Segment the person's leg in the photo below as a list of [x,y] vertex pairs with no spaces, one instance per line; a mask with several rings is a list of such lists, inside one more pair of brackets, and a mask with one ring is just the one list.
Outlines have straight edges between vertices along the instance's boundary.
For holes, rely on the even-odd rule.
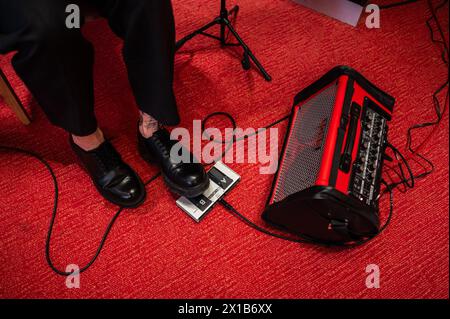
[[173,87],[174,60],[175,50],[175,26],[171,0],[96,0],[100,5],[102,13],[108,20],[113,31],[124,40],[123,55],[128,71],[130,83],[142,116],[140,132],[147,138],[154,132],[146,128],[159,127],[150,124],[156,121],[162,125],[169,126],[179,125],[179,119]]
[[104,14],[108,19],[111,27],[116,34],[124,40],[123,54],[128,70],[130,82],[140,110],[140,120],[138,138],[139,151],[144,159],[151,163],[155,163],[160,166],[165,181],[171,190],[186,197],[195,197],[203,193],[209,187],[209,179],[202,165],[195,161],[192,155],[189,162],[178,162],[170,156],[171,149],[178,142],[170,140],[170,133],[160,126],[174,126],[179,124],[179,118],[173,88],[174,59],[175,51],[175,26],[171,0],[96,0],[101,6]]
[[105,141],[102,132],[98,127],[93,108],[94,104],[93,89],[93,50],[91,44],[83,38],[80,29],[70,29],[66,27],[66,5],[80,2],[71,0],[41,0],[37,1],[19,0],[0,0],[0,53],[17,51],[12,61],[15,70],[34,96],[52,123],[62,128],[71,134],[71,146],[88,172],[98,190],[106,199],[121,206],[134,207],[142,203],[145,198],[145,189],[142,182],[134,171],[122,161],[120,156],[109,142]]
[[27,86],[52,123],[77,136],[86,136],[94,133],[98,129],[93,109],[94,100],[93,93],[93,78],[92,74],[93,62],[93,51],[92,46],[82,35],[80,29],[68,29],[65,24],[66,16],[66,6],[75,1],[65,0],[43,0],[37,1],[17,0],[13,1],[5,0],[0,0],[1,24],[6,31],[9,42],[8,50],[18,50],[11,61],[15,70]]

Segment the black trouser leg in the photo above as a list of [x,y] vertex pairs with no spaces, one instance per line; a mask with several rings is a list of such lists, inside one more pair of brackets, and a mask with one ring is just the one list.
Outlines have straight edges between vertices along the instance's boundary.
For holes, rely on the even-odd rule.
[[175,26],[171,0],[95,0],[101,7],[102,12],[108,20],[113,31],[124,40],[123,55],[128,71],[129,80],[139,107],[142,111],[150,115],[165,125],[177,125],[179,120],[173,88],[174,59],[175,51]]
[[0,53],[18,50],[12,61],[14,69],[27,86],[52,123],[75,135],[84,136],[92,133],[98,128],[93,109],[94,103],[92,70],[93,66],[93,50],[91,44],[84,39],[79,29],[68,29],[65,24],[66,16],[66,6],[71,3],[75,3],[79,1],[67,0],[41,0],[37,1],[21,0],[0,0]]

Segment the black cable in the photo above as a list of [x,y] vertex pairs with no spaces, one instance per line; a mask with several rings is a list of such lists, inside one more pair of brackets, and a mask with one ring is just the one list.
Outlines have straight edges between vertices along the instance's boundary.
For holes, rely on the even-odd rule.
[[[390,143],[388,143],[387,147],[389,148],[393,151],[397,161],[398,161],[398,167],[400,171],[400,174],[402,178],[402,183],[408,188],[414,188],[415,184],[415,175],[414,175],[410,166],[409,163],[401,152],[395,147]],[[408,171],[409,178],[407,178],[405,172],[403,168],[403,164],[405,166],[407,171]]]
[[[381,234],[391,222],[394,208],[393,194],[393,190],[384,180],[381,182],[385,184],[390,194],[390,209],[387,220],[378,233],[374,236],[350,243],[328,243],[322,242],[304,235],[296,234],[299,238],[295,238],[278,234],[273,232],[258,225],[247,218],[223,198],[218,202],[236,217],[252,228],[266,235],[287,241],[296,243],[320,245],[328,247],[332,246],[351,247],[362,245],[372,240]],[[291,115],[286,115],[252,134],[246,135],[239,138],[234,135],[231,141],[222,141],[217,143],[233,143],[247,139],[252,136],[257,135],[289,119]],[[236,122],[232,115],[226,112],[215,112],[208,115],[203,122],[202,129],[204,134],[207,122],[212,118],[216,116],[223,116],[229,119],[233,126],[234,132],[237,127]],[[399,157],[403,159],[412,179],[415,178],[404,156],[394,147],[390,145]],[[221,157],[224,157],[227,150],[225,150]],[[214,141],[209,137],[207,136],[209,140]]]
[[222,199],[218,201],[229,211],[235,216],[245,223],[249,226],[258,231],[265,234],[276,238],[281,239],[292,242],[299,243],[312,243],[310,240],[306,239],[297,239],[290,237],[274,233],[258,225],[251,221],[242,214],[229,203],[224,199],[222,197]]
[[[46,260],[50,268],[56,273],[63,276],[68,276],[74,274],[59,269],[54,265],[51,256],[51,238],[55,221],[57,216],[59,193],[59,187],[56,175],[48,162],[40,155],[34,152],[14,147],[4,146],[0,146],[0,150],[14,152],[26,155],[34,158],[44,165],[52,179],[54,190],[54,201],[51,218],[46,238],[45,249]],[[91,267],[99,256],[111,230],[119,216],[123,212],[124,208],[119,208],[114,215],[108,225],[100,242],[95,254],[89,262],[84,267],[80,268],[79,273],[83,273]],[[157,174],[144,184],[147,186],[161,175]]]
[[[418,151],[431,137],[435,129],[439,126],[448,107],[449,92],[448,89],[449,83],[448,72],[447,75],[447,80],[434,92],[432,97],[433,101],[433,106],[436,116],[436,120],[417,124],[408,127],[406,147],[411,154],[416,156],[423,160],[429,167],[429,169],[414,177],[417,179],[423,178],[433,173],[435,168],[433,163]],[[425,22],[430,32],[430,35],[432,42],[440,46],[442,51],[441,58],[444,64],[448,67],[448,45],[440,22],[437,16],[437,12],[450,2],[445,0],[435,7],[434,8],[431,0],[427,0],[428,6],[432,16]],[[413,148],[413,140],[412,135],[413,131],[423,129],[428,127],[435,127],[431,133],[427,136],[417,148]],[[442,108],[438,97],[445,88],[447,88],[447,92],[445,97],[443,109]],[[434,33],[435,35],[431,22],[434,21],[438,30],[441,40],[436,39]],[[401,181],[396,184],[401,184]]]
[[[415,180],[423,179],[434,172],[435,168],[431,160],[427,158],[419,152],[420,148],[428,141],[441,122],[447,110],[447,105],[449,97],[448,87],[449,83],[448,74],[447,76],[446,82],[439,86],[439,87],[433,94],[433,107],[437,118],[433,121],[415,124],[408,128],[407,135],[406,149],[413,155],[424,161],[428,167],[428,170],[419,162],[425,170],[424,172],[414,175],[406,159],[396,148],[391,145],[390,146],[398,161],[399,172],[393,171],[401,178],[397,181],[393,182],[389,185],[393,190],[399,186],[403,186],[404,188],[403,193],[406,189],[414,187]],[[437,12],[449,2],[448,0],[443,1],[434,8],[431,0],[427,0],[428,6],[432,16],[426,21],[426,25],[429,29],[432,42],[441,46],[442,53],[441,58],[444,64],[448,66],[448,45],[445,40],[445,36],[439,20],[437,17]],[[413,139],[412,135],[413,131],[423,129],[428,127],[435,127],[431,133],[424,139],[418,147],[413,147]],[[438,96],[447,87],[447,91],[443,108],[441,108],[440,102]],[[431,24],[433,20],[437,27],[441,40],[435,38],[435,33]],[[405,166],[408,173],[408,177],[405,173],[403,166]]]
[[[289,114],[285,116],[258,130],[254,133],[242,136],[243,137],[238,137],[235,135],[233,135],[232,139],[227,141],[228,140],[218,142],[223,144],[227,144],[245,140],[253,136],[259,135],[261,133],[289,119],[290,115]],[[209,114],[202,122],[202,131],[204,136],[209,140],[213,142],[217,142],[211,138],[213,137],[207,135],[205,131],[206,131],[206,125],[211,118],[221,116],[225,117],[229,120],[232,125],[234,131],[236,131],[237,127],[236,121],[232,115],[226,112],[219,111],[221,112],[214,112]]]
[[[51,259],[50,252],[51,237],[53,230],[54,222],[56,218],[57,212],[58,185],[55,174],[48,163],[44,160],[34,156],[36,158],[40,160],[48,169],[52,176],[55,188],[55,204],[51,219],[46,241],[46,259],[48,264],[53,271],[58,274],[63,276],[67,276],[73,274],[71,273],[59,270],[53,263]],[[114,215],[108,225],[97,248],[96,252],[92,258],[84,267],[80,268],[79,272],[80,274],[88,270],[92,266],[99,256],[108,237],[110,232],[116,221],[121,214],[126,208],[120,207]],[[161,174],[159,173],[154,176],[148,180],[145,184],[146,187],[148,185],[158,178]],[[32,153],[28,154],[33,156]]]
[[420,0],[404,0],[406,1],[402,1],[390,4],[384,5],[379,6],[380,9],[388,9],[401,6],[418,2]]
[[[289,114],[275,121],[268,125],[263,128],[261,128],[254,133],[242,136],[243,137],[238,137],[234,134],[236,134],[237,125],[235,120],[233,116],[226,112],[218,111],[220,112],[215,112],[208,114],[202,122],[202,133],[205,138],[210,141],[221,144],[227,144],[227,145],[219,157],[215,159],[214,158],[213,162],[217,162],[221,160],[236,142],[247,140],[250,137],[258,135],[263,132],[289,119],[290,115]],[[206,126],[209,120],[214,117],[218,117],[219,116],[226,117],[232,125],[233,129],[233,136],[230,140],[226,140],[216,141],[210,136],[206,133]]]
[[[450,1],[446,0],[442,1],[440,4],[433,8],[433,4],[431,0],[427,0],[428,6],[430,10],[432,15],[428,21],[434,20],[437,26],[441,40],[435,40],[433,35],[432,38],[433,42],[441,43],[444,47],[445,52],[448,54],[449,49],[446,40],[443,29],[439,20],[437,16],[437,12],[446,5]],[[448,63],[448,59],[447,62],[445,63]]]
[[[53,179],[55,190],[55,203],[47,236],[46,243],[46,259],[48,264],[53,271],[58,274],[64,276],[68,276],[72,274],[72,273],[67,272],[59,270],[53,263],[51,259],[50,252],[51,237],[53,230],[53,228],[57,213],[58,184],[54,173],[49,164],[42,158],[37,157],[36,154],[30,153],[28,154],[40,160],[47,168],[51,174]],[[84,267],[80,268],[79,272],[80,274],[88,270],[94,263],[99,256],[108,237],[110,232],[116,221],[121,214],[126,208],[120,207],[114,215],[108,225],[97,248],[96,252],[92,258]],[[149,179],[144,185],[147,186],[155,180],[162,174],[158,173]]]
[[[436,117],[436,121],[427,122],[413,125],[408,129],[407,138],[407,148],[411,153],[421,155],[417,153],[419,149],[414,149],[412,145],[412,134],[414,130],[420,129],[432,126],[437,126],[441,121],[447,109],[447,106],[449,94],[448,89],[449,79],[447,74],[447,79],[433,94],[433,104]],[[446,39],[441,25],[436,15],[437,11],[444,7],[448,2],[448,0],[445,0],[435,8],[433,6],[431,0],[428,0],[428,5],[431,12],[431,17],[425,22],[430,32],[432,42],[436,44],[441,45],[442,51],[441,58],[444,64],[448,66],[448,45],[445,40]],[[447,86],[446,98],[444,102],[444,107],[442,110],[438,96]],[[434,32],[431,22],[433,19],[437,27],[441,40],[435,39]]]
[[378,233],[372,237],[349,243],[326,243],[304,236],[305,235],[296,234],[300,239],[295,238],[282,235],[272,232],[258,225],[250,220],[241,213],[223,198],[219,202],[223,207],[227,209],[230,213],[242,221],[250,227],[257,231],[272,237],[295,243],[308,244],[318,245],[328,247],[345,247],[350,248],[363,245],[374,239],[380,235],[389,225],[392,219],[394,207],[393,189],[384,181],[381,182],[386,185],[386,186],[390,196],[390,208],[388,216],[386,221],[380,229]]

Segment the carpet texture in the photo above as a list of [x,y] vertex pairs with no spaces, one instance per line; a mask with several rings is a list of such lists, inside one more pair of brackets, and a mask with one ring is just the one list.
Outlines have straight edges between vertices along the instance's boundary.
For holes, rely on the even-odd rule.
[[[64,278],[54,274],[45,263],[44,245],[53,203],[52,181],[44,167],[36,160],[20,155],[1,152],[0,159],[0,297],[5,298],[449,298],[449,227],[448,114],[422,151],[436,166],[435,172],[407,193],[395,192],[395,209],[392,224],[379,238],[364,246],[347,250],[336,250],[289,243],[257,233],[218,206],[198,225],[176,207],[174,198],[159,179],[148,187],[148,198],[145,205],[134,211],[125,211],[118,220],[96,264],[81,276],[81,289],[66,289]],[[333,67],[342,64],[351,66],[398,99],[389,135],[391,142],[405,152],[406,128],[415,123],[434,119],[432,94],[445,80],[448,71],[440,59],[439,49],[432,43],[425,22],[430,15],[425,1],[382,12],[380,30],[368,30],[362,20],[357,29],[335,21],[286,0],[239,0],[241,10],[236,27],[274,78],[272,83],[265,82],[255,70],[244,72],[240,64],[240,50],[223,50],[211,39],[199,38],[187,44],[176,57],[175,87],[184,127],[191,128],[193,119],[201,119],[211,112],[222,110],[232,113],[240,127],[262,127],[289,113],[294,95]],[[60,202],[51,249],[54,262],[60,269],[71,263],[84,265],[94,253],[106,226],[116,209],[100,197],[72,154],[63,131],[51,126],[25,87],[13,72],[9,55],[0,57],[0,63],[34,120],[29,127],[22,126],[4,103],[0,102],[0,144],[18,146],[43,154],[54,169],[60,184]],[[96,46],[95,88],[97,113],[101,126],[128,163],[146,180],[157,171],[138,157],[135,142],[136,108],[120,55],[121,43],[111,32],[102,19],[86,25],[85,34]],[[257,224],[264,225],[260,217],[273,177],[259,174],[259,166],[254,164],[235,164],[231,167],[242,176],[242,181],[226,199]],[[179,38],[209,20],[218,12],[218,1],[175,0],[174,5]],[[367,289],[365,267],[370,264],[378,264],[381,271],[381,289]],[[448,31],[448,13],[446,8],[439,16]],[[414,135],[417,143],[430,131],[424,130]],[[385,198],[382,203],[382,215],[386,217],[388,204]],[[286,123],[278,125],[280,138],[284,136]],[[215,120],[219,127],[228,126],[225,120]],[[421,166],[413,164],[416,172]]]

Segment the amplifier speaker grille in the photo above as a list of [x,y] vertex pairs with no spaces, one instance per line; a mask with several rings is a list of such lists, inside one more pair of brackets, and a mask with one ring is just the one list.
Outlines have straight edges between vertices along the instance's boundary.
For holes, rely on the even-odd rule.
[[329,125],[336,99],[338,84],[334,83],[299,107],[298,112],[291,125],[291,133],[289,138],[285,147],[285,153],[279,170],[278,181],[275,187],[274,193],[273,202],[281,201],[290,195],[298,192],[310,187],[314,186],[318,176],[323,155]]

